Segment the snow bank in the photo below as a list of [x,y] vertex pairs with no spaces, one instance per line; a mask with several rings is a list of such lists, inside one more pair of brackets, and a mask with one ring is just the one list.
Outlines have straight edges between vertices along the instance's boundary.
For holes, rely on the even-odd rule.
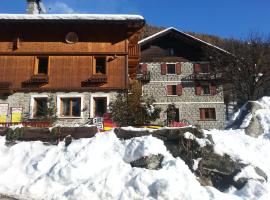
[[[249,126],[250,123],[252,118],[255,117],[259,120],[264,132],[264,137],[269,137],[270,139],[270,97],[264,97],[257,101],[253,101],[261,107],[253,113],[249,110],[248,105],[248,103],[247,103],[234,114],[228,124],[229,127],[235,123],[235,122],[239,123],[238,126],[238,128],[243,129]],[[236,121],[240,119],[240,121],[238,122]]]
[[[202,187],[184,162],[180,158],[174,159],[167,150],[162,141],[151,136],[145,136],[124,141],[120,141],[112,131],[111,132],[99,133],[93,138],[74,141],[66,148],[62,142],[57,146],[47,146],[40,142],[22,142],[10,147],[5,146],[5,139],[0,136],[0,193],[29,196],[35,199],[52,199],[57,200],[74,199],[78,200],[93,199],[152,199],[186,199],[191,200],[226,199],[239,199],[236,195],[222,193],[211,187]],[[129,162],[140,157],[158,153],[163,154],[164,158],[161,170],[150,170],[138,168],[131,168]]]
[[[254,167],[258,167],[264,171],[268,177],[269,180],[270,176],[270,140],[263,137],[258,138],[254,138],[249,136],[245,134],[244,130],[239,129],[237,130],[229,130],[219,131],[217,130],[205,131],[205,134],[210,134],[212,137],[215,144],[214,148],[215,152],[222,155],[226,153],[232,157],[235,161],[240,160],[241,162]],[[232,190],[228,192],[231,194],[236,195],[241,197],[241,199],[250,199],[255,200],[260,199],[265,200],[270,199],[270,185],[269,181],[266,183],[261,183],[260,181],[256,181],[250,180],[245,187],[238,191]],[[250,167],[246,167],[234,178],[238,178],[244,176],[247,178],[258,178]]]

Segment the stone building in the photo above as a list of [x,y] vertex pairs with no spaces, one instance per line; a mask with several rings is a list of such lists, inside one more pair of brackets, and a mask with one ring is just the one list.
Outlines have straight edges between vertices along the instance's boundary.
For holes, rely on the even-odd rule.
[[162,124],[166,124],[167,114],[166,110],[169,104],[175,104],[175,120],[179,122],[183,121],[187,121],[192,124],[201,126],[203,128],[217,128],[221,129],[225,127],[225,108],[222,85],[220,81],[221,75],[214,70],[214,66],[210,66],[209,61],[209,56],[207,56],[204,47],[209,47],[227,53],[226,51],[174,28],[169,28],[140,41],[141,53],[141,57],[138,78],[143,82],[143,96],[154,97],[157,106],[162,108],[161,118],[158,123]]
[[117,93],[125,91],[129,88],[131,79],[136,79],[136,71],[139,60],[139,50],[138,41],[140,31],[143,27],[145,22],[143,16],[133,15],[103,15],[81,14],[0,14],[0,123],[27,121],[41,121],[48,115],[48,107],[55,109],[59,124],[71,125],[76,123],[81,125],[90,122],[92,118],[101,117],[106,113],[110,102],[115,98]]

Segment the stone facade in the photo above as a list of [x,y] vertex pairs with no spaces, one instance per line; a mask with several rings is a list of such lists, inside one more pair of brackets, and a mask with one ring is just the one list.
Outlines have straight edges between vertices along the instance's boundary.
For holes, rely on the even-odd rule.
[[[225,107],[223,95],[222,85],[217,85],[217,93],[214,95],[195,95],[195,84],[194,80],[189,79],[190,75],[194,74],[194,63],[190,62],[181,62],[181,75],[173,74],[161,75],[161,62],[148,62],[147,65],[147,71],[150,72],[150,82],[143,86],[143,96],[152,96],[156,101],[156,105],[162,109],[161,119],[159,121],[160,124],[163,124],[166,119],[166,113],[164,113],[168,105],[174,103],[179,110],[179,119],[188,121],[192,124],[201,126],[203,128],[207,129],[214,128],[223,129],[225,126]],[[215,108],[216,118],[215,120],[200,120],[200,108]],[[181,83],[183,87],[181,96],[174,95],[167,95],[167,85],[176,85]]]
[[[15,93],[5,98],[0,98],[0,103],[9,103],[9,108],[14,107],[19,107],[23,108],[22,118],[23,121],[27,121],[36,120],[33,116],[33,98],[40,98],[47,97],[55,100],[55,102],[57,113],[57,118],[56,125],[68,126],[81,125],[86,124],[90,124],[91,118],[94,118],[94,98],[101,98],[99,97],[107,98],[107,108],[108,110],[109,103],[115,100],[118,93],[116,92],[94,92],[96,93],[88,92],[81,92],[83,93],[75,92],[67,92],[69,93],[61,92],[54,93]],[[73,98],[75,97],[81,98],[81,112],[80,117],[60,117],[60,98]],[[10,111],[7,116],[7,122],[11,122],[11,116]]]

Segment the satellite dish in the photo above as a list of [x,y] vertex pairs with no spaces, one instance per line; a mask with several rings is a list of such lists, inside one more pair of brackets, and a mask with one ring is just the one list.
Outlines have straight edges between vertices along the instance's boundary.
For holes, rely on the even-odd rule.
[[66,35],[65,40],[66,42],[70,44],[73,44],[78,42],[79,41],[79,37],[78,37],[77,33],[73,32],[70,32]]

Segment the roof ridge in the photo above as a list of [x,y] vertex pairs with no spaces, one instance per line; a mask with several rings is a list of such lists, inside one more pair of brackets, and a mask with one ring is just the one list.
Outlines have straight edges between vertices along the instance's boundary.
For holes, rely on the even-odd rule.
[[198,41],[212,47],[229,54],[231,54],[231,53],[217,46],[205,41],[198,38],[194,36],[179,30],[180,29],[178,29],[174,27],[171,27],[167,28],[159,32],[147,37],[148,38],[145,38],[139,41],[139,45],[140,44],[144,43],[149,40],[154,39],[158,36],[163,34],[171,30],[174,30],[182,34]]

